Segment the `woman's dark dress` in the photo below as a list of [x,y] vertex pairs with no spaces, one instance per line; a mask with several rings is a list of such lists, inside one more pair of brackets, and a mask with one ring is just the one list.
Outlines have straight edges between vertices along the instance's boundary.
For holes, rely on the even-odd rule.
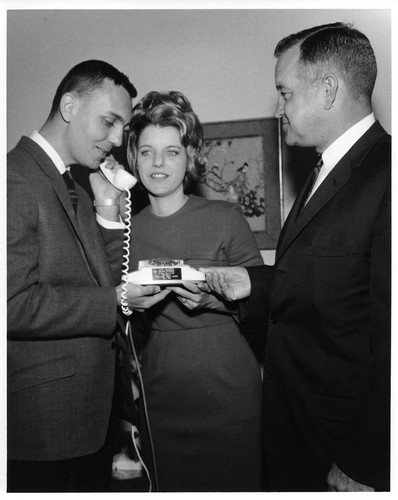
[[[180,491],[184,492],[205,491],[261,491],[261,380],[259,366],[249,346],[231,315],[214,312],[192,312],[181,305],[174,294],[170,294],[165,301],[150,310],[151,330],[149,341],[142,355],[142,371],[155,454],[159,491]],[[149,206],[133,218],[130,268],[137,269],[138,261],[161,257],[181,259],[191,267],[240,265],[245,266],[259,265],[263,262],[252,233],[238,206],[222,201],[210,201],[191,195],[183,207],[171,216],[161,217],[153,215]]]

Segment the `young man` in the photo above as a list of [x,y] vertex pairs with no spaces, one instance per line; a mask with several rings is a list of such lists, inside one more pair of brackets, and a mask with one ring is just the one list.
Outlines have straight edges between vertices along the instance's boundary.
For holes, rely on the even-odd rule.
[[268,327],[264,368],[264,445],[269,488],[278,491],[368,491],[389,489],[390,423],[390,217],[391,139],[375,119],[371,107],[371,98],[377,71],[374,53],[367,37],[349,25],[335,23],[304,30],[281,40],[274,51],[277,58],[275,77],[280,100],[276,117],[281,118],[287,144],[314,148],[321,155],[317,180],[310,178],[298,196],[281,232],[274,267],[207,269],[210,288],[231,300],[249,298],[240,305],[242,318],[261,315],[268,304]]
[[[124,129],[130,120],[136,90],[127,77],[108,63],[93,60],[83,62],[71,69],[58,87],[49,117],[39,132],[35,131],[30,137],[23,137],[8,157],[8,410],[8,491],[106,491],[111,474],[116,348],[117,310],[121,300],[120,274],[122,265],[123,226],[119,221],[119,197],[122,193],[112,186],[98,170],[99,165],[114,146],[121,146]],[[68,188],[64,176],[71,164],[91,169],[91,185],[97,204],[98,225],[89,195],[77,184]],[[143,309],[161,300],[165,294],[156,287],[141,287],[130,284],[128,290],[129,307]]]

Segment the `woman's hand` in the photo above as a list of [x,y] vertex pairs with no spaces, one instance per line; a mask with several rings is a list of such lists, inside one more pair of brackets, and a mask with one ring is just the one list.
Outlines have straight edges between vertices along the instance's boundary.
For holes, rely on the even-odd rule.
[[229,304],[227,305],[222,299],[215,296],[206,283],[195,283],[186,281],[182,283],[183,287],[175,286],[166,288],[175,293],[178,299],[183,306],[190,310],[200,310],[207,309],[225,313],[233,314],[236,310]]
[[182,305],[188,309],[193,310],[199,310],[207,307],[210,302],[209,298],[209,294],[203,291],[194,283],[186,281],[182,283],[182,287],[179,286],[165,287],[169,290],[175,294]]

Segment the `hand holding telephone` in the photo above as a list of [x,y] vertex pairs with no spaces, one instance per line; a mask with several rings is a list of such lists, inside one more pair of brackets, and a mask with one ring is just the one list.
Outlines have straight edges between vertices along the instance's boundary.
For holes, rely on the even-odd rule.
[[110,169],[106,168],[106,164],[109,162],[106,160],[100,164],[100,170],[111,184],[119,190],[122,191],[129,190],[136,184],[137,180],[135,177],[120,167],[115,173]]

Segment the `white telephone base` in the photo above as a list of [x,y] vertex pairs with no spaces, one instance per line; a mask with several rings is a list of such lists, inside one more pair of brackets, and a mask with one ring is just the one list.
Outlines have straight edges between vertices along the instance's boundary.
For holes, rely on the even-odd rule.
[[140,285],[165,285],[180,284],[185,281],[196,282],[196,283],[205,281],[205,274],[183,263],[183,260],[173,259],[158,258],[149,260],[139,261],[139,265],[138,270],[129,274],[128,281]]

